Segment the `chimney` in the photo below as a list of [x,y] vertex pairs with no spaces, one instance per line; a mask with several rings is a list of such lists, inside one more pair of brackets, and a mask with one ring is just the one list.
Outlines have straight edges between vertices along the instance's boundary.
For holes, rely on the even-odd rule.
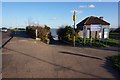
[[102,20],[103,20],[103,19],[102,15],[101,17],[98,18]]

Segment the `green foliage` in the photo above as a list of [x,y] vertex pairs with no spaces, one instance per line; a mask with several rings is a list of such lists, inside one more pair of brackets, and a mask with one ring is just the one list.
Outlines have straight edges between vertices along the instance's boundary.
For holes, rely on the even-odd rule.
[[50,26],[49,28],[46,24],[44,28],[48,30],[50,30]]
[[64,26],[66,27],[62,27],[57,30],[58,39],[61,40],[66,40],[67,41],[72,40],[72,36],[73,28],[70,26]]
[[114,69],[115,67],[120,73],[120,54],[115,56],[114,56],[111,58]]
[[38,27],[32,26],[28,26],[27,25],[26,30],[29,35],[31,35],[31,37],[35,38],[35,29]]
[[76,37],[75,40],[76,45],[81,46],[83,45],[83,39],[80,37]]
[[34,38],[36,38],[36,30],[37,28],[37,34],[38,34],[37,38],[40,38],[41,40],[42,41],[46,43],[48,43],[46,42],[50,39],[48,38],[52,38],[51,35],[50,30],[50,26],[49,28],[46,24],[43,28],[43,26],[27,26],[26,29],[27,33],[29,34]]

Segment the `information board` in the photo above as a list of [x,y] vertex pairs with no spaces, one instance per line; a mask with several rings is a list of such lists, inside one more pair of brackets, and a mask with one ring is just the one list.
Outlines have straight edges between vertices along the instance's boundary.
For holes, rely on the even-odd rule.
[[91,31],[101,31],[102,26],[100,25],[91,25],[90,28]]

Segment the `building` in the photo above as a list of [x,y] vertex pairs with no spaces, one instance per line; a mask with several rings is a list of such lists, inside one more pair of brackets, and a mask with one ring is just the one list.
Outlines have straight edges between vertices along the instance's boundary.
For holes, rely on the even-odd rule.
[[[109,36],[109,34],[108,33],[109,33],[110,23],[109,23],[104,20],[103,21],[103,17],[98,17],[100,18],[92,16],[86,18],[76,25],[77,27],[77,32],[79,36],[83,38],[83,29],[85,28],[87,30],[86,33],[87,34],[86,37],[88,38],[92,37],[93,38],[100,38],[100,33],[99,35],[100,31],[91,31],[91,25],[97,25],[101,26],[101,31],[102,35],[101,33],[101,38],[105,38],[105,35]],[[106,29],[108,32],[107,34],[105,32]],[[107,36],[106,38],[108,38]]]

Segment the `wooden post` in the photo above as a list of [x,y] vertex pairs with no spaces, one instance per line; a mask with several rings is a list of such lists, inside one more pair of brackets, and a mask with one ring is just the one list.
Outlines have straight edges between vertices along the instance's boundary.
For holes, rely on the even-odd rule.
[[95,31],[95,39],[97,39],[97,31]]
[[86,41],[87,32],[86,27],[87,26],[83,26],[83,45],[85,45]]
[[73,42],[74,48],[75,46],[75,34],[73,38],[74,39]]
[[92,31],[90,31],[90,46],[92,46]]
[[84,45],[85,47],[86,39],[86,38],[84,38]]
[[37,41],[37,36],[38,36],[37,32],[38,32],[36,28],[36,39]]

